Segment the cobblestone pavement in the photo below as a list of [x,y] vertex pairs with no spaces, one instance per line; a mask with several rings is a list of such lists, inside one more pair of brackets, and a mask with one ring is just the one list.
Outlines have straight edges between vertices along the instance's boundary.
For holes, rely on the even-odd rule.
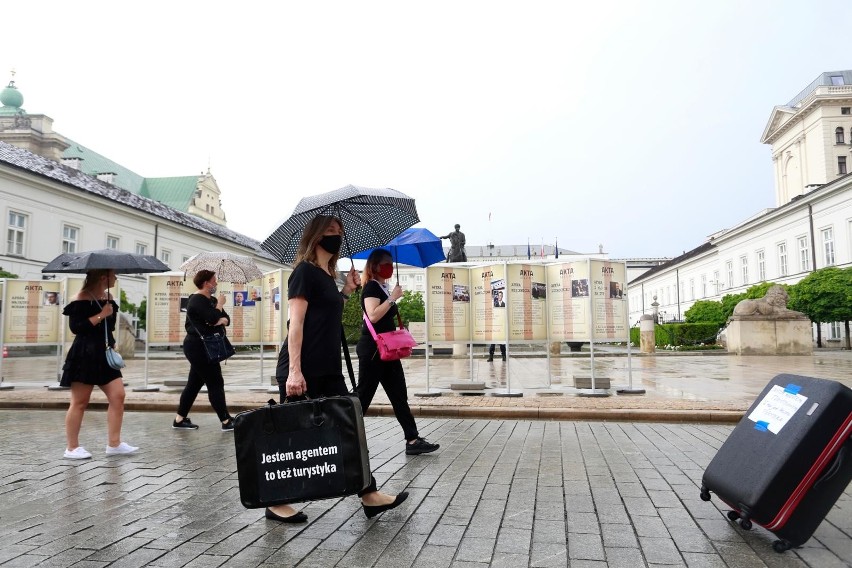
[[307,503],[307,525],[287,525],[263,519],[262,510],[245,510],[239,502],[232,434],[221,433],[213,414],[194,414],[199,431],[171,430],[172,413],[128,412],[123,429],[125,440],[142,448],[135,455],[105,457],[105,412],[91,411],[85,415],[81,441],[95,456],[89,461],[62,460],[64,416],[60,411],[0,410],[0,566],[152,567],[275,566],[324,567],[597,567],[678,566],[701,567],[836,567],[852,565],[852,494],[847,491],[806,546],[780,555],[771,549],[772,535],[758,527],[747,533],[726,519],[720,500],[700,501],[699,484],[703,470],[731,429],[728,425],[419,418],[420,433],[443,446],[436,454],[405,456],[399,426],[391,417],[366,419],[372,466],[380,486],[390,493],[407,490],[412,496],[399,508],[367,521],[355,497]]

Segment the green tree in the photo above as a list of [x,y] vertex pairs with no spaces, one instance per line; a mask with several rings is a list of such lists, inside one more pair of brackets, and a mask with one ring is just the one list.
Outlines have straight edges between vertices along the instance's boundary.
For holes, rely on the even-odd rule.
[[715,323],[720,325],[724,323],[726,319],[722,304],[720,301],[701,300],[694,303],[685,313],[685,319],[686,323]]
[[120,290],[120,312],[135,315],[137,314],[138,309],[136,305],[128,301],[126,294],[124,290]]
[[14,279],[18,278],[18,275],[4,270],[0,266],[0,278],[3,278]]
[[827,267],[813,272],[788,290],[789,297],[788,308],[805,313],[814,323],[844,322],[845,326],[847,343],[846,348],[850,347],[849,331],[850,327],[849,323],[852,318],[852,268],[841,269],[836,267]]
[[421,322],[425,321],[425,304],[421,292],[413,292],[409,290],[405,290],[402,296],[397,303],[404,325],[407,327],[410,321]]
[[137,309],[136,314],[138,318],[138,323],[137,327],[141,330],[145,330],[147,321],[147,299],[143,298],[140,303],[139,307]]
[[344,304],[343,317],[343,325],[347,341],[350,345],[356,343],[360,335],[363,322],[361,306],[361,287],[351,294],[349,298]]

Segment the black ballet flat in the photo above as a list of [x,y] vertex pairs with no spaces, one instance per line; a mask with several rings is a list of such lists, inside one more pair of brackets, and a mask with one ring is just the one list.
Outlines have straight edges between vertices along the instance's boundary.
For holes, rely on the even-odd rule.
[[273,520],[286,523],[302,523],[307,522],[308,518],[304,512],[298,512],[293,515],[286,517],[280,516],[273,512],[268,508],[266,508],[265,513],[266,519]]
[[364,512],[367,518],[371,518],[385,511],[390,510],[395,508],[405,501],[409,495],[408,492],[402,492],[398,494],[393,502],[387,505],[373,506],[362,504]]

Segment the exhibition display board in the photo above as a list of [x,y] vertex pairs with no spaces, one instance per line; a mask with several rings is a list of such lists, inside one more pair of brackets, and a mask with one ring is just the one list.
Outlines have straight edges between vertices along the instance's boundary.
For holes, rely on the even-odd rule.
[[62,282],[54,280],[27,280],[7,279],[3,288],[2,306],[3,314],[3,344],[22,346],[52,344],[60,344],[60,323],[62,316]]
[[626,289],[626,263],[590,259],[583,259],[564,263],[506,263],[470,266],[447,265],[429,267],[426,272],[427,284],[426,312],[427,338],[429,342],[515,343],[544,342],[629,342],[628,311]]
[[444,266],[427,267],[427,294],[425,300],[426,308],[427,342],[468,342],[471,338],[471,305],[470,270],[464,267]]

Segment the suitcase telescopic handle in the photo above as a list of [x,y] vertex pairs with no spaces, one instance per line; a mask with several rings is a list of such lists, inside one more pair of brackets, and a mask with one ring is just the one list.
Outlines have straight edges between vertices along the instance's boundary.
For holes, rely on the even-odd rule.
[[815,489],[822,483],[831,479],[840,472],[843,467],[844,462],[848,459],[849,448],[850,442],[848,441],[839,450],[831,464],[824,472],[820,478],[814,483],[813,488]]

